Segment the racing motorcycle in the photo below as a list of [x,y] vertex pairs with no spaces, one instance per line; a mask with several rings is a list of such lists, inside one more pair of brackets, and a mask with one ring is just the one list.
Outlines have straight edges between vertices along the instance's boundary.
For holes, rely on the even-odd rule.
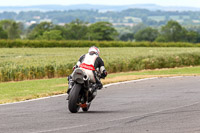
[[[81,69],[80,68],[76,68],[72,74],[72,80],[74,83],[74,84],[69,94],[68,107],[69,111],[72,113],[77,113],[81,107],[84,112],[85,112],[89,110],[92,100],[96,97],[97,93],[97,89],[95,89],[95,84],[90,82],[89,76]],[[97,76],[97,80],[101,79],[100,78],[98,73],[96,71]]]

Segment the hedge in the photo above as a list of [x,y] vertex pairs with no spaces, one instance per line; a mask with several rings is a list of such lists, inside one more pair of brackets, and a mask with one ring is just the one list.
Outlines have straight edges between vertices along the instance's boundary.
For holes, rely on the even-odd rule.
[[196,44],[183,42],[172,42],[168,43],[154,42],[131,42],[113,41],[86,41],[82,40],[78,41],[73,40],[57,41],[38,40],[0,40],[0,48],[12,48],[29,47],[34,48],[53,47],[88,47],[92,46],[103,47],[200,47],[200,43]]

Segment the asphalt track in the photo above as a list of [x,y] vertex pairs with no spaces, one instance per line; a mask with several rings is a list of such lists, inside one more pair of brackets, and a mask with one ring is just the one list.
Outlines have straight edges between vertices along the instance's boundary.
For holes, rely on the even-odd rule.
[[71,114],[68,110],[67,106],[66,95],[57,97],[53,97],[41,100],[21,103],[4,105],[0,105],[0,132],[3,133],[67,133],[200,133],[200,77],[178,77],[174,78],[160,78],[120,84],[113,85],[103,89],[104,90],[98,92],[98,95],[91,105],[89,112],[85,113],[81,111],[76,114]]

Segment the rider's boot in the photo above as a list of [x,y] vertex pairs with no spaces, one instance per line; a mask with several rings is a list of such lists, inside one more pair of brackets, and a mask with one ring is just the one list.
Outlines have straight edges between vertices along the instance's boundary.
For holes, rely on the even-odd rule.
[[95,98],[97,94],[97,90],[99,90],[103,88],[103,86],[101,82],[97,82],[95,85],[94,83],[91,89],[90,94],[92,95],[88,101],[89,103]]
[[103,88],[103,85],[99,79],[96,83],[96,87],[99,91],[100,90]]
[[100,82],[95,82],[97,83],[93,85],[92,88],[92,93],[96,91],[97,90],[101,90],[103,87],[102,83],[99,81]]

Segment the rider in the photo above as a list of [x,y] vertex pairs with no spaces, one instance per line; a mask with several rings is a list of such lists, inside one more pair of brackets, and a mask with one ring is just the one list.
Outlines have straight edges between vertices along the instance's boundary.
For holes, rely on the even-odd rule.
[[[88,53],[81,56],[79,60],[75,66],[73,67],[73,71],[76,68],[80,68],[89,76],[90,80],[90,82],[95,83],[94,89],[102,89],[103,86],[100,80],[98,80],[97,75],[95,71],[97,71],[97,73],[100,73],[100,78],[105,78],[107,75],[107,71],[105,69],[103,60],[99,57],[100,51],[96,46],[92,46],[91,48],[90,46]],[[68,78],[68,82],[69,84],[67,93],[69,94],[69,93],[73,86],[73,83],[71,75]]]

